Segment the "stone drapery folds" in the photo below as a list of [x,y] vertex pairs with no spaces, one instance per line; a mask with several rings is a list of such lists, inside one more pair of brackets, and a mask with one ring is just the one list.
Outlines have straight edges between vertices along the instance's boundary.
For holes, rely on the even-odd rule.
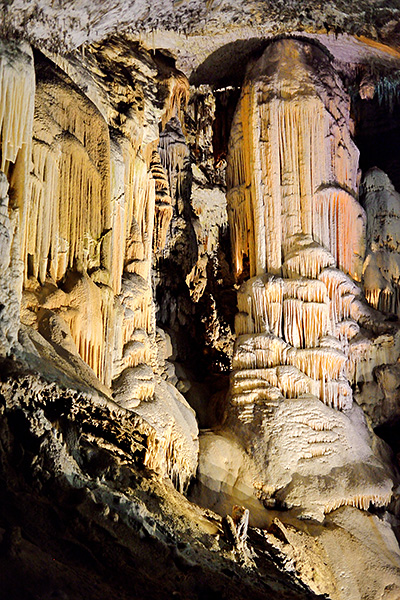
[[[357,149],[351,137],[350,104],[342,83],[327,54],[313,44],[287,39],[269,44],[261,57],[250,63],[233,120],[227,160],[227,199],[231,233],[233,267],[240,286],[237,297],[238,309],[235,322],[236,340],[225,429],[235,433],[256,466],[255,494],[266,503],[283,502],[317,516],[346,504],[368,509],[369,504],[387,505],[391,497],[392,481],[389,467],[374,452],[368,440],[367,427],[353,403],[351,384],[357,382],[356,364],[365,364],[365,378],[371,381],[373,367],[379,363],[379,336],[367,334],[361,327],[372,328],[376,318],[363,297],[361,284],[366,237],[366,214],[358,199],[359,174]],[[365,494],[361,492],[356,476],[349,478],[346,473],[350,469],[363,474]],[[397,333],[391,336],[392,360],[396,360],[399,341]],[[376,467],[364,474],[364,462],[376,463]],[[321,480],[330,490],[327,495],[321,488]],[[334,471],[337,482],[328,485]],[[322,428],[312,426],[320,419]],[[291,460],[285,453],[290,450]]]
[[[158,72],[156,63],[137,44],[115,39],[107,47],[97,46],[77,70],[75,61],[31,51],[30,47],[1,41],[0,47],[1,235],[2,261],[0,276],[6,309],[2,314],[1,353],[6,356],[15,353],[24,361],[30,351],[38,360],[53,361],[55,369],[64,370],[66,358],[75,371],[76,380],[87,383],[128,410],[143,411],[149,443],[153,448],[146,460],[158,473],[171,476],[178,488],[183,489],[193,475],[197,461],[197,427],[193,412],[178,392],[159,380],[157,360],[155,309],[151,285],[153,246],[161,251],[171,217],[169,181],[158,154],[158,124],[180,115],[188,85],[185,77],[172,68]],[[158,76],[164,103],[155,102],[158,90],[153,81]],[[151,416],[139,405],[150,401],[153,407]],[[25,333],[18,338],[21,319]]]

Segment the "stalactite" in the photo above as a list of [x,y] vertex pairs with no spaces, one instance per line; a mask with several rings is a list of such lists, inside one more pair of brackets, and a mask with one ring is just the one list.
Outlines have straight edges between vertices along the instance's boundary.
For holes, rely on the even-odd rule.
[[177,117],[173,117],[167,122],[163,132],[160,135],[158,150],[163,168],[167,171],[170,194],[171,198],[177,203],[177,211],[180,215],[183,212],[182,199],[185,195],[188,176],[188,172],[190,171],[189,150],[182,132],[180,121]]
[[285,299],[283,306],[284,338],[289,344],[297,348],[301,348],[304,346],[303,329],[303,302],[296,299]]
[[309,348],[316,347],[320,339],[328,332],[330,327],[329,316],[329,305],[320,303],[310,302],[305,302],[303,305],[303,320],[302,327],[304,334],[304,347]]
[[348,360],[346,364],[346,376],[351,383],[362,383],[368,381],[374,380],[373,372],[376,367],[383,364],[391,364],[397,361],[400,351],[400,339],[396,336],[389,334],[383,334],[374,339],[358,336],[350,340],[348,350]]
[[346,356],[340,351],[330,348],[308,348],[306,349],[289,349],[285,354],[286,363],[295,366],[309,376],[316,380],[331,380],[343,378],[344,365],[346,361]]
[[366,218],[365,211],[353,196],[341,188],[332,188],[328,187],[315,194],[313,198],[313,238],[330,251],[334,257],[339,268],[359,282],[361,279],[362,263],[365,252],[365,240]]
[[400,196],[385,173],[374,167],[367,173],[363,185],[365,192],[365,207],[368,219],[367,230],[367,252],[363,267],[362,276],[365,292],[365,296],[369,304],[378,310],[386,314],[400,315],[400,202]]
[[111,283],[114,294],[119,294],[121,287],[122,275],[124,266],[125,252],[125,244],[127,225],[126,226],[127,210],[127,198],[125,186],[125,165],[121,145],[117,137],[113,136],[110,140],[110,171],[111,193],[111,232],[110,253],[112,269],[111,276]]
[[285,277],[292,278],[304,277],[308,279],[316,279],[324,268],[335,265],[335,261],[331,253],[314,241],[308,236],[293,236],[290,249],[282,266],[282,270]]
[[[141,153],[139,145],[115,132],[110,143],[109,129],[103,117],[94,106],[72,83],[67,76],[46,63],[40,74],[37,86],[30,201],[27,205],[26,233],[27,241],[24,247],[25,279],[34,278],[42,285],[49,275],[54,283],[72,279],[68,273],[80,272],[83,279],[67,294],[73,307],[77,297],[83,297],[82,306],[64,309],[73,339],[81,356],[101,380],[109,385],[116,368],[137,366],[139,360],[152,361],[154,351],[150,351],[148,341],[141,352],[123,354],[136,329],[144,329],[148,335],[154,328],[154,319],[149,281],[151,265],[154,221],[155,181]],[[142,297],[132,289],[136,284],[145,291]],[[97,326],[88,318],[91,312]],[[119,300],[114,304],[114,294],[119,295]],[[128,274],[138,275],[134,282]],[[122,277],[124,269],[127,274],[123,283]]]
[[184,112],[189,100],[189,91],[190,87],[189,82],[185,75],[180,72],[176,72],[167,80],[168,92],[168,96],[165,105],[165,109],[162,118],[162,127],[163,129],[171,118],[177,117],[182,124],[184,121]]
[[388,506],[392,498],[392,494],[386,495],[386,496],[374,494],[367,494],[363,495],[359,495],[348,498],[339,498],[326,504],[324,508],[325,515],[343,506],[352,506],[360,509],[361,510],[368,510],[371,504],[377,507],[384,507]]
[[331,319],[333,331],[335,331],[338,324],[344,319],[348,319],[351,315],[352,305],[355,297],[361,295],[361,289],[345,274],[341,271],[335,268],[325,268],[319,276],[319,279],[325,283],[331,303]]
[[317,346],[319,339],[330,331],[331,325],[329,315],[330,304],[327,289],[324,283],[317,280],[306,279],[286,280],[269,276],[265,276],[252,279],[242,285],[238,293],[238,308],[239,312],[236,317],[235,324],[237,335],[255,333],[270,332],[277,336],[283,336],[286,342],[295,347],[310,347]]
[[30,147],[31,142],[33,115],[33,108],[35,93],[35,79],[32,52],[27,44],[19,45],[6,42],[2,40],[0,44],[0,130],[1,152],[1,171],[10,176],[10,166],[15,164],[19,153],[23,146]]
[[[235,272],[237,277],[242,273],[248,259],[251,277],[266,272],[277,273],[293,251],[293,240],[299,236],[314,236],[315,204],[325,188],[333,181],[341,188],[357,194],[358,152],[348,133],[349,123],[349,107],[339,81],[329,64],[325,75],[337,88],[335,97],[340,97],[340,110],[333,104],[319,77],[309,65],[309,57],[297,41],[287,40],[275,44],[249,69],[233,122],[228,155],[227,179],[228,193],[227,198],[230,221]],[[360,276],[360,258],[362,254],[362,237],[365,218],[363,210],[351,194],[336,191],[331,198],[332,210],[328,217],[341,236],[356,242],[339,247],[330,237],[321,241],[327,251],[335,250],[340,266],[354,275]],[[297,258],[293,255],[294,266],[288,270],[307,277],[316,277],[320,269],[333,263],[324,263],[318,268],[318,252]],[[273,58],[278,45],[285,68]],[[349,228],[359,217],[358,230],[349,237]],[[321,234],[324,224],[317,223],[317,233]],[[304,265],[306,272],[299,272]]]
[[[117,298],[121,307],[118,318],[118,329],[120,333],[118,341],[118,348],[116,354],[117,364],[120,360],[123,367],[132,366],[137,366],[140,357],[147,359],[145,364],[152,364],[154,360],[154,350],[151,349],[148,336],[154,329],[154,308],[152,300],[152,290],[147,280],[135,273],[125,273],[122,280],[121,291]],[[135,342],[141,342],[140,351],[135,351],[131,344]]]
[[[100,266],[100,255],[96,255],[100,249],[96,247],[100,242],[102,234],[106,228],[102,217],[101,202],[103,183],[102,176],[94,166],[86,149],[73,138],[66,136],[63,145],[63,156],[60,167],[60,176],[59,187],[61,196],[58,217],[60,237],[67,242],[68,247],[67,256],[67,268],[72,268],[78,260],[84,267]],[[108,197],[103,204],[109,204]]]
[[56,289],[43,301],[43,307],[60,313],[68,325],[72,338],[81,357],[89,365],[100,380],[107,385],[111,383],[112,345],[112,339],[114,311],[114,297],[111,289],[106,286],[98,286],[86,273],[80,274],[75,272],[68,275],[64,285],[64,290]]
[[32,133],[35,91],[35,76],[32,51],[28,44],[10,42],[3,39],[0,42],[0,169],[6,176],[10,185],[10,209],[19,208],[20,243],[22,250],[26,247],[27,228],[27,207],[29,199],[29,190],[28,181],[31,164]]
[[155,252],[161,251],[165,246],[167,233],[170,222],[172,218],[173,211],[169,189],[168,181],[165,170],[162,166],[159,153],[154,149],[150,164],[150,169],[155,182],[155,220],[153,242],[153,247]]
[[155,183],[143,158],[139,155],[128,141],[124,140],[122,147],[123,156],[125,167],[125,195],[126,199],[125,230],[126,247],[125,252],[125,270],[132,273],[136,273],[148,281],[150,275],[154,221],[155,199]]
[[26,210],[25,237],[27,241],[24,247],[25,278],[33,276],[43,283],[48,274],[58,281],[63,278],[68,268],[91,269],[101,267],[109,271],[110,265],[109,238],[107,232],[111,229],[109,168],[110,160],[108,127],[101,115],[82,93],[78,92],[66,76],[51,71],[51,79],[39,79],[37,85],[32,162],[33,170],[30,182],[30,198]]
[[182,444],[176,434],[171,428],[165,431],[161,438],[150,426],[147,431],[146,442],[146,451],[144,459],[144,464],[147,468],[170,478],[177,490],[181,493],[185,491],[192,475],[192,466],[189,460],[185,459],[184,454],[181,449]]
[[59,231],[59,218],[57,206],[53,199],[59,196],[59,173],[58,164],[60,147],[52,148],[47,144],[35,139],[33,143],[32,162],[31,197],[27,210],[27,219],[29,226],[27,233],[26,249],[29,259],[28,276],[32,276],[40,282],[44,283],[48,274],[56,281],[58,277],[58,261],[60,248],[58,243]]
[[[256,406],[272,389],[280,391],[284,397],[293,398],[309,393],[337,411],[352,407],[352,391],[345,379],[350,340],[356,335],[352,322],[361,291],[349,276],[360,281],[365,235],[365,213],[356,199],[358,183],[358,154],[350,135],[349,101],[330,63],[321,55],[318,60],[325,65],[317,74],[309,59],[316,50],[290,39],[270,46],[261,58],[249,67],[233,122],[227,161],[227,197],[231,234],[234,272],[239,281],[245,279],[238,293],[238,313],[235,320],[236,333],[239,337],[234,352],[232,381],[236,383],[236,372],[244,373],[251,384],[248,389],[241,380],[242,392],[233,382],[231,392],[236,400]],[[263,369],[268,372],[267,385],[254,382],[250,372],[260,373]],[[247,422],[253,410],[249,407],[244,418]],[[285,368],[279,379],[276,371]],[[331,101],[334,95],[340,106]]]

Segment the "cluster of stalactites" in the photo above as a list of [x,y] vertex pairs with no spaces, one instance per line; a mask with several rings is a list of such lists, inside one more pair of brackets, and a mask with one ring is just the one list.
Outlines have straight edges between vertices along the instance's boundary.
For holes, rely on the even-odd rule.
[[366,257],[363,267],[363,281],[367,302],[376,309],[386,314],[394,314],[400,317],[400,195],[396,190],[386,174],[375,167],[368,172],[363,183],[365,208],[368,216],[367,239],[367,250]]
[[154,149],[150,164],[150,168],[155,184],[155,220],[154,229],[153,248],[156,253],[162,250],[165,246],[168,228],[172,218],[173,211],[169,189],[169,185],[165,169],[163,168],[158,151]]
[[343,506],[352,506],[362,510],[368,510],[371,505],[378,507],[384,507],[388,506],[392,499],[392,493],[384,495],[372,494],[356,495],[349,498],[340,498],[327,503],[324,508],[325,515]]
[[114,299],[111,289],[107,286],[98,286],[87,273],[70,272],[67,276],[62,290],[53,286],[49,287],[52,291],[42,300],[42,307],[47,310],[51,310],[61,316],[68,326],[73,341],[80,356],[92,369],[100,381],[107,385],[111,383],[112,365],[112,334],[114,327]]
[[163,129],[171,118],[176,117],[182,124],[184,121],[184,110],[185,110],[189,100],[190,88],[189,82],[185,75],[181,72],[177,72],[167,81],[168,89],[168,99],[162,119],[162,125]]
[[[51,301],[53,309],[62,311],[80,356],[94,371],[100,380],[109,385],[118,365],[135,366],[143,362],[151,363],[153,353],[147,340],[143,343],[133,339],[136,330],[143,331],[146,337],[154,329],[152,300],[149,285],[152,254],[156,181],[138,147],[124,136],[110,137],[108,125],[97,109],[64,75],[51,71],[52,76],[38,80],[30,184],[24,211],[25,242],[22,247],[26,286],[30,288],[50,278],[52,285],[63,281],[63,292],[54,294]],[[145,291],[143,295],[132,291],[132,279],[128,285],[129,276]],[[76,282],[71,272],[80,274]],[[71,289],[64,293],[72,280]]]
[[[349,343],[359,332],[358,320],[360,308],[359,296],[361,291],[351,278],[336,268],[330,267],[322,270],[317,279],[285,279],[268,275],[253,278],[243,283],[238,292],[238,312],[235,318],[235,330],[239,337],[235,348],[232,365],[234,370],[247,370],[249,379],[253,369],[276,368],[283,365],[290,365],[298,370],[295,378],[288,377],[278,385],[269,380],[268,384],[277,386],[285,398],[301,393],[312,393],[329,406],[341,409],[351,406],[352,394],[346,379],[349,375],[349,370],[354,370],[352,359],[349,355]],[[237,377],[234,371],[233,380]]]
[[178,214],[183,213],[183,198],[187,196],[187,191],[186,186],[191,186],[191,180],[190,153],[184,137],[179,119],[175,116],[168,121],[163,131],[160,135],[158,150],[160,157],[162,166],[167,173],[170,195],[175,205]]
[[193,464],[188,458],[185,448],[185,440],[179,437],[173,427],[168,427],[161,437],[151,428],[149,428],[146,436],[146,450],[144,460],[144,465],[148,468],[156,472],[169,477],[178,491],[182,493],[186,491],[188,485],[193,475]]
[[147,163],[126,140],[122,147],[122,153],[124,166],[125,198],[125,247],[124,270],[130,273],[136,273],[148,281],[150,277],[154,223],[155,191],[155,182],[148,169]]
[[[319,88],[317,73],[310,74],[310,65],[299,62],[291,69],[281,70],[282,81],[277,81],[273,74],[281,65],[275,54],[269,64],[267,54],[272,51],[268,49],[259,62],[260,66],[251,71],[244,86],[233,121],[227,161],[228,212],[230,221],[234,268],[237,278],[245,269],[248,261],[250,277],[267,272],[280,275],[282,265],[292,252],[293,238],[300,236],[310,236],[328,250],[344,271],[360,279],[365,219],[363,210],[354,198],[358,184],[358,152],[349,135],[349,109],[339,82],[330,64],[324,66],[338,89],[332,90],[341,103],[340,110],[332,108],[329,95]],[[285,61],[292,47],[301,44],[292,40],[276,42],[281,61]],[[292,73],[304,70],[306,83],[292,82]],[[292,95],[284,91],[296,88]]]
[[231,403],[242,406],[275,402],[281,398],[294,398],[306,394],[312,394],[327,405],[340,410],[351,407],[352,401],[352,394],[350,386],[344,376],[346,356],[339,348],[324,347],[300,349],[292,347],[281,339],[270,334],[259,334],[239,337],[236,344],[233,361],[233,372],[231,380]]
[[290,345],[297,348],[311,348],[319,345],[319,339],[332,332],[332,324],[330,316],[330,300],[326,286],[322,281],[309,279],[284,279],[267,276],[252,279],[242,285],[238,293],[238,313],[235,318],[235,328],[237,335],[252,333],[270,332],[277,336],[282,338]]
[[330,251],[336,262],[337,266],[357,281],[361,280],[362,267],[365,251],[366,217],[364,210],[354,196],[340,188],[328,187],[315,194],[313,198],[313,236],[315,240]]
[[108,234],[111,228],[110,211],[110,192],[109,173],[110,157],[108,128],[103,118],[93,105],[61,79],[51,83],[39,82],[36,95],[36,111],[33,131],[32,174],[30,180],[30,193],[26,202],[25,241],[23,248],[23,258],[25,269],[25,279],[32,277],[43,284],[48,275],[55,281],[62,280],[68,269],[77,268],[83,272],[96,268],[109,268]]
[[[20,237],[23,246],[25,242],[26,229],[23,225],[26,221],[26,201],[29,196],[27,183],[31,165],[32,129],[34,109],[35,85],[35,76],[32,52],[28,44],[14,44],[4,40],[0,40],[0,169],[5,175],[10,185],[9,214],[13,208],[19,208],[19,215],[17,220],[14,216],[15,235]],[[7,303],[11,305],[13,301],[20,297],[20,290],[16,294],[12,290],[7,299]],[[14,265],[19,265],[20,257],[20,252],[15,245],[14,250]],[[21,280],[20,273],[15,273],[17,282]],[[2,284],[4,294],[7,287]],[[21,290],[18,282],[16,289]],[[2,260],[7,260],[5,255]]]
[[[17,162],[18,155],[22,148],[30,149],[31,142],[35,89],[35,79],[32,53],[28,46],[16,46],[3,48],[3,42],[0,41],[0,131],[1,153],[1,170],[7,175],[11,175],[9,167]],[[29,154],[24,157],[29,160]]]

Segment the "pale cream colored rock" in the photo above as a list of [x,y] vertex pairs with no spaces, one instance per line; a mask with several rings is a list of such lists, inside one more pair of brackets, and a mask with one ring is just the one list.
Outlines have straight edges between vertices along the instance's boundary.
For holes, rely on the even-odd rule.
[[318,539],[328,558],[329,564],[337,582],[336,597],[341,600],[356,600],[360,598],[367,600],[374,600],[378,598],[385,600],[393,600],[400,595],[400,555],[398,543],[390,526],[377,516],[362,512],[352,508],[347,507],[333,513],[328,520],[329,526],[324,529]]
[[6,355],[16,348],[19,325],[19,314],[21,301],[22,281],[21,246],[24,242],[25,225],[28,190],[27,182],[30,169],[30,158],[32,143],[32,129],[35,89],[35,78],[31,48],[25,42],[17,43],[3,39],[0,42],[0,138],[1,154],[0,177],[0,270],[0,354]]
[[189,406],[184,397],[169,383],[159,379],[155,385],[154,398],[148,402],[142,402],[133,410],[149,424],[148,448],[145,458],[145,465],[164,476],[169,477],[179,491],[183,492],[196,472],[198,457],[198,429],[193,409]]
[[[365,511],[371,506],[388,507],[395,479],[387,449],[369,430],[362,410],[353,403],[350,382],[372,381],[374,367],[400,352],[398,327],[380,323],[383,317],[366,305],[360,285],[365,246],[366,216],[356,197],[358,189],[358,154],[350,135],[349,101],[329,59],[306,44],[286,39],[270,45],[259,60],[250,65],[232,124],[227,171],[229,220],[231,228],[234,268],[238,282],[244,280],[238,292],[238,312],[235,322],[237,336],[233,356],[229,403],[223,428],[227,446],[241,447],[251,465],[253,491],[246,502],[259,498],[266,506],[288,507],[302,518],[323,522],[327,515],[341,506],[353,506]],[[201,465],[202,481],[215,481],[218,468],[210,458]],[[232,489],[249,490],[250,480],[238,472]],[[321,594],[341,586],[344,575],[336,572]],[[204,439],[206,456],[212,455],[212,440]],[[312,55],[318,63],[318,73],[313,66]],[[224,482],[230,479],[226,473],[220,474]],[[363,597],[359,590],[354,597]]]
[[250,512],[250,525],[264,527],[268,522],[268,515],[264,506],[254,495],[254,484],[257,480],[255,469],[251,461],[235,438],[226,431],[216,432],[202,432],[199,438],[200,447],[199,452],[199,462],[196,483],[191,493],[191,497],[197,504],[210,508],[221,515],[230,514],[234,505],[239,504],[245,506]]
[[365,177],[363,184],[365,209],[367,214],[367,253],[363,267],[363,281],[367,300],[375,308],[385,313],[400,314],[400,197],[386,174],[375,167],[369,171]]
[[205,182],[195,176],[192,188],[191,201],[192,209],[198,220],[193,220],[193,225],[196,237],[198,252],[198,258],[191,271],[186,277],[186,282],[189,288],[192,299],[196,302],[200,299],[204,292],[207,282],[207,266],[209,262],[215,254],[219,246],[219,241],[220,234],[227,226],[226,198],[222,190],[217,187],[212,188],[203,186]]
[[282,513],[275,517],[267,533],[262,533],[271,545],[280,553],[281,559],[286,562],[286,568],[294,570],[305,583],[317,594],[326,594],[333,600],[374,600],[378,598],[393,600],[398,597],[400,588],[400,555],[397,541],[389,525],[377,515],[372,515],[351,507],[343,507],[327,516],[324,525],[302,522]]
[[18,346],[18,333],[20,322],[20,313],[22,286],[22,263],[20,259],[20,238],[19,215],[18,209],[13,209],[9,206],[8,187],[7,179],[4,173],[0,170],[0,355],[5,356]]
[[[17,356],[53,380],[58,377],[66,384],[96,391],[105,397],[111,398],[110,386],[114,378],[114,395],[120,410],[136,408],[141,401],[151,401],[153,406],[144,422],[152,445],[145,462],[164,476],[171,476],[180,488],[185,487],[195,471],[197,460],[197,426],[194,414],[176,390],[164,382],[157,383],[157,352],[155,334],[155,310],[151,286],[152,240],[164,236],[167,223],[155,221],[156,188],[159,194],[169,186],[156,152],[160,122],[181,113],[188,84],[185,77],[172,68],[161,71],[159,83],[166,91],[164,104],[157,102],[158,89],[155,82],[160,70],[148,52],[129,41],[120,39],[91,49],[90,56],[61,58],[47,52],[47,58],[38,55],[36,95],[32,52],[28,46],[0,43],[0,130],[2,169],[9,177],[10,193],[16,208],[9,206],[5,176],[1,181],[0,228],[0,303],[8,308],[0,314],[1,353],[8,354],[17,343],[22,275],[24,279],[24,300],[21,317],[26,325],[21,332]],[[13,105],[15,110],[2,110]]]
[[[259,497],[267,506],[281,505],[297,509],[304,517],[323,521],[324,515],[343,505],[355,506],[365,510],[372,504],[378,506],[387,505],[391,499],[393,483],[391,476],[390,458],[383,445],[379,445],[367,429],[362,410],[354,405],[351,411],[340,412],[324,405],[312,395],[288,400],[264,388],[257,398],[248,399],[247,404],[237,404],[232,408],[223,432],[202,436],[199,469],[202,503],[212,505],[222,515],[227,502],[235,499],[249,508],[254,505],[255,497]],[[228,456],[236,457],[229,462]]]
[[116,402],[125,408],[132,409],[136,408],[142,401],[147,401],[152,399],[154,395],[154,389],[155,385],[154,378],[154,374],[151,368],[146,365],[142,364],[135,367],[129,367],[124,370],[118,378],[113,383],[113,397]]
[[[326,55],[315,47],[293,40],[282,40],[268,46],[261,58],[248,67],[245,82],[232,125],[227,170],[228,204],[234,267],[237,278],[243,272],[245,260],[249,261],[250,276],[259,275],[266,271],[278,275],[283,261],[288,258],[299,236],[311,236],[331,253],[340,268],[359,279],[361,275],[360,259],[363,255],[365,216],[363,209],[347,191],[357,194],[358,182],[358,152],[350,135],[349,101],[339,79]],[[330,230],[330,213],[336,234]],[[318,61],[318,73],[313,66],[313,60]]]

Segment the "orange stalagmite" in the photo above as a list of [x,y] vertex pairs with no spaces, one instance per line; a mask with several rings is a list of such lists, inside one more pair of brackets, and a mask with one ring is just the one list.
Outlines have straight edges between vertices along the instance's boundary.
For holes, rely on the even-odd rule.
[[[267,47],[262,57],[250,64],[233,121],[227,161],[228,212],[230,220],[234,271],[238,279],[249,276],[238,291],[238,312],[235,323],[238,340],[233,359],[233,368],[251,375],[252,370],[290,368],[279,380],[269,378],[268,383],[288,399],[309,392],[329,406],[339,409],[350,406],[352,399],[351,389],[344,378],[349,327],[343,329],[341,323],[351,318],[352,304],[360,291],[347,274],[360,281],[364,254],[366,220],[364,211],[356,199],[358,182],[358,151],[350,136],[349,101],[327,55],[315,46],[293,40],[280,40]],[[315,60],[320,66],[316,73]]]
[[[340,82],[324,53],[315,47],[292,40],[282,40],[268,46],[261,58],[249,67],[233,122],[228,157],[227,179],[228,193],[227,197],[231,228],[234,268],[238,277],[243,270],[245,260],[249,261],[250,277],[267,272],[279,274],[283,263],[288,257],[298,236],[311,236],[329,251],[345,271],[360,276],[359,256],[363,255],[363,240],[365,220],[362,208],[348,192],[357,193],[358,173],[358,152],[349,134],[349,105]],[[331,202],[331,213],[324,211],[319,220],[314,218],[315,195],[333,183],[338,188]],[[360,228],[352,232],[353,243],[342,247],[342,241],[350,241],[350,229],[359,215],[361,219]],[[327,90],[334,84],[335,98],[340,100],[340,111],[333,103]],[[316,73],[312,65],[313,57],[325,66]],[[312,269],[308,276],[317,276]]]

